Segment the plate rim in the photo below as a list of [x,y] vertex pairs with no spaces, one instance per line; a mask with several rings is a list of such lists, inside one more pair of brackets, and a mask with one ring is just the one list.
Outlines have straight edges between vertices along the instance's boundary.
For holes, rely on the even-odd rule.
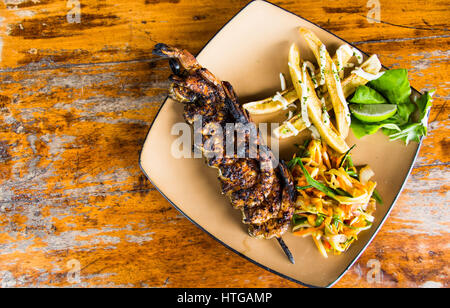
[[[148,130],[142,147],[139,153],[139,166],[142,172],[154,187],[172,206],[192,223],[208,235],[228,249],[235,253],[239,256],[264,269],[283,278],[303,286],[311,288],[332,288],[349,270],[357,261],[374,239],[387,219],[390,215],[400,196],[404,189],[414,167],[423,143],[424,137],[421,137],[412,161],[405,178],[399,190],[386,213],[372,235],[367,242],[344,270],[338,276],[334,281],[323,287],[310,284],[301,281],[279,272],[254,260],[231,247],[216,237],[205,229],[193,219],[187,215],[172,201],[157,187],[142,166],[142,155],[151,130],[165,104],[170,97],[167,95],[163,102],[159,108]],[[201,49],[196,55],[196,57],[208,46],[211,41],[215,39],[218,34],[227,27],[227,25],[251,5],[255,2],[263,2],[272,5],[309,23],[323,30],[368,56],[368,54],[356,46],[317,24],[278,5],[265,0],[252,0],[242,8],[215,33]],[[423,94],[411,86],[411,89],[421,95]],[[383,68],[387,69],[387,67],[382,65]]]

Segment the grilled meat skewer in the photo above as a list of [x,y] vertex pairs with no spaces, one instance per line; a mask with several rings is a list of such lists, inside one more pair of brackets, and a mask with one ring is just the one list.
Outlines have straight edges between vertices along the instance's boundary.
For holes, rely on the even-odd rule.
[[[274,155],[263,143],[255,125],[250,120],[247,114],[238,102],[237,96],[228,82],[222,82],[206,69],[201,66],[189,52],[163,44],[156,44],[153,54],[168,58],[173,74],[168,78],[172,83],[170,90],[170,97],[184,104],[184,117],[186,122],[194,126],[195,132],[201,134],[203,143],[198,148],[203,154],[209,166],[217,169],[222,187],[222,191],[230,200],[233,206],[243,212],[243,222],[249,226],[249,234],[254,237],[270,239],[274,237],[279,238],[288,230],[293,213],[293,203],[295,191],[291,176],[283,162],[276,166]],[[217,138],[210,132],[219,129],[225,132],[227,123],[243,124],[250,131],[244,133],[244,137],[234,141],[233,147],[240,149],[243,142],[248,144],[243,153],[229,155],[225,154],[226,145],[221,138]],[[292,261],[292,256],[284,244],[283,248]],[[259,149],[255,155],[250,155],[255,148]],[[195,125],[200,117],[202,121],[201,125]]]

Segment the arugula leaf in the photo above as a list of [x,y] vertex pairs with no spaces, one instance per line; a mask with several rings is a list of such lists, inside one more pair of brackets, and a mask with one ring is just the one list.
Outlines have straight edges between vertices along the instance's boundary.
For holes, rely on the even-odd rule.
[[395,104],[407,104],[410,102],[411,88],[408,78],[408,71],[405,69],[393,69],[385,72],[382,76],[375,80],[371,81],[368,85],[377,91],[390,101],[390,103]]
[[375,90],[371,88],[364,85],[358,87],[354,95],[351,99],[350,101],[351,103],[362,104],[386,104],[388,103],[386,99],[380,94]]
[[419,120],[424,127],[425,129],[425,134],[427,133],[428,119],[429,112],[432,106],[432,96],[434,95],[435,91],[436,90],[432,90],[428,92],[427,92],[418,99],[414,101],[418,107],[419,111]]
[[391,141],[401,139],[407,144],[412,141],[420,142],[420,138],[427,135],[428,115],[432,105],[432,95],[434,91],[430,92],[427,92],[419,98],[415,100],[415,102],[419,110],[419,117],[416,122],[413,122],[411,118],[407,124],[401,127],[401,131],[395,132],[388,130],[383,130],[385,134],[389,136]]

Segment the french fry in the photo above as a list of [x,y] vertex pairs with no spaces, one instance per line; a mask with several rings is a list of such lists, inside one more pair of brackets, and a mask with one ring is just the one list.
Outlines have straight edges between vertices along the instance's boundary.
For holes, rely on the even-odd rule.
[[291,77],[296,91],[301,103],[301,114],[296,117],[301,117],[304,127],[309,127],[311,123],[314,125],[324,141],[334,149],[340,153],[346,152],[349,148],[344,139],[336,130],[331,123],[325,124],[322,119],[322,104],[316,94],[313,82],[309,73],[306,69],[302,69],[303,63],[301,60],[299,49],[294,43],[289,51],[289,66]]
[[[287,108],[291,104],[295,103],[298,99],[297,92],[296,94],[295,89],[288,89],[274,96],[258,101],[250,102],[243,105],[243,108],[247,110],[251,115],[257,115],[273,113]],[[281,97],[277,96],[280,95]]]
[[[280,138],[288,138],[293,136],[307,128],[305,124],[300,115],[296,115],[290,119],[286,122],[279,126],[276,131],[276,135]],[[348,77],[343,80],[342,84],[343,90],[345,97],[348,97],[354,93],[359,86],[364,85],[369,81],[359,76],[352,72]],[[380,70],[382,66],[377,56],[376,55],[372,55],[361,65],[361,69],[370,74],[377,74]],[[324,95],[326,111],[330,111],[332,108],[332,103],[329,95]]]
[[277,128],[274,131],[275,136],[280,139],[283,139],[295,136],[302,131],[307,128],[304,121],[303,120],[301,114],[297,114],[290,119],[285,122]]
[[[351,75],[344,79],[342,83],[342,86],[345,97],[347,97],[354,93],[359,86],[364,85],[369,81],[361,77],[354,73],[351,73]],[[371,74],[375,74],[379,73],[382,67],[377,55],[372,55],[361,65],[361,69],[367,73]]]
[[335,54],[332,58],[332,59],[336,66],[338,70],[341,80],[344,76],[344,71],[345,67],[349,61],[353,56],[353,52],[351,48],[348,44],[343,44],[345,45],[342,45],[337,49]]
[[347,103],[343,94],[339,73],[335,65],[325,47],[317,36],[311,31],[304,28],[300,28],[300,32],[313,52],[320,66],[321,74],[324,78],[333,107],[335,114],[337,129],[340,134],[345,138],[347,137],[349,131],[350,121],[350,114]]
[[[247,110],[251,114],[255,115],[268,114],[276,112],[286,108],[286,103],[293,104],[298,99],[295,88],[290,88],[280,93],[282,98],[277,100],[277,95],[272,96],[268,98],[258,101],[250,102],[243,105],[243,108]],[[333,57],[333,61],[338,68],[340,76],[343,77],[344,71],[341,67],[345,67],[345,66],[353,56],[350,47],[346,48],[341,48],[345,46],[343,45],[337,50],[341,50],[339,57],[337,52]],[[320,75],[320,70],[315,70],[315,76]]]

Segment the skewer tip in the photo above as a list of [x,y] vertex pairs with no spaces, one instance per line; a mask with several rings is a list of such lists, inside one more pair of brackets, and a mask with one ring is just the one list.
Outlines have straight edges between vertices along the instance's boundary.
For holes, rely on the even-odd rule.
[[293,256],[289,249],[281,237],[277,239],[281,247],[291,263],[294,264],[295,264],[295,261]]

